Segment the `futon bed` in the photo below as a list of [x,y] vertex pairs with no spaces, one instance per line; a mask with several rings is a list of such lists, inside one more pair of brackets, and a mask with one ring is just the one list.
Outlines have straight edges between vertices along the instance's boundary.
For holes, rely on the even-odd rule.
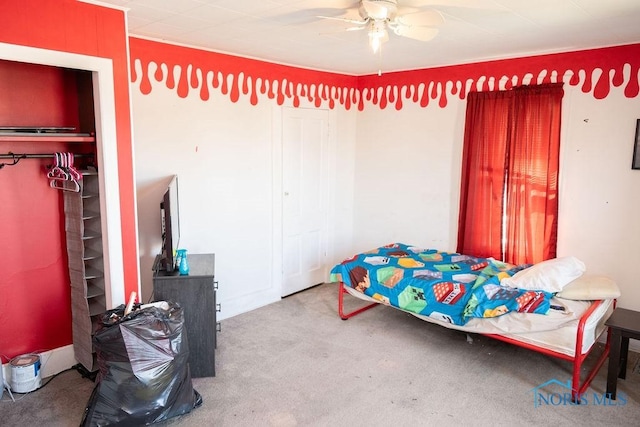
[[[581,383],[582,364],[606,329],[604,323],[613,310],[619,291],[615,283],[606,277],[586,276],[583,263],[573,257],[558,258],[533,265],[514,265],[487,258],[482,258],[407,245],[402,243],[393,243],[353,256],[332,268],[330,282],[339,282],[338,312],[341,318],[345,320],[379,304],[387,305],[407,312],[423,320],[461,331],[481,334],[571,362],[573,366],[572,391],[576,401],[586,390],[608,356],[609,340],[607,335],[603,350]],[[346,293],[370,303],[346,313],[344,309],[344,297]]]

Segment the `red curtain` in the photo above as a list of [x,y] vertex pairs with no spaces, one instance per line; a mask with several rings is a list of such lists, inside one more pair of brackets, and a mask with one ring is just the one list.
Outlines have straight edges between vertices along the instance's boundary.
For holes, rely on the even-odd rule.
[[502,259],[502,219],[505,177],[506,142],[509,137],[510,112],[512,105],[512,92],[472,92],[468,94],[467,103],[462,172],[461,200],[458,230],[458,252],[465,254]]
[[469,93],[466,116],[457,252],[471,255],[501,259],[514,264],[539,262],[556,256],[556,249],[561,101],[563,96],[562,84],[520,87],[509,91]]

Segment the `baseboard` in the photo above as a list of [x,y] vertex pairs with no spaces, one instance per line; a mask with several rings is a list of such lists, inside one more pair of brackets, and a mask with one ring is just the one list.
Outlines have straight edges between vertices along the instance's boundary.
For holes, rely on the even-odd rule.
[[[63,347],[58,348],[45,352],[39,353],[41,365],[41,377],[46,378],[73,367],[77,362],[74,355],[73,345],[68,345]],[[10,363],[4,363],[2,366],[4,380],[9,384],[11,379],[11,370]]]
[[217,317],[217,321],[220,321],[267,305],[281,300],[279,293],[270,288],[269,290],[249,295],[228,299],[224,301],[219,301],[221,304],[221,310]]
[[56,374],[70,368],[78,363],[75,358],[73,345],[68,345],[47,352],[39,353],[40,355],[42,367],[42,377],[45,378]]

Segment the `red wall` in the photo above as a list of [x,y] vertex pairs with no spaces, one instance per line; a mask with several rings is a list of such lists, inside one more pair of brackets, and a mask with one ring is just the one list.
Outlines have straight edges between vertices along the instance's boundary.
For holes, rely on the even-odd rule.
[[[50,283],[67,280],[64,276],[67,266],[59,230],[61,218],[53,196],[45,181],[42,185],[27,187],[23,183],[35,183],[42,179],[42,164],[31,160],[8,171],[8,166],[0,171],[2,189],[0,211],[1,234],[0,255],[3,265],[0,270],[0,353],[5,361],[18,354],[33,351],[43,351],[71,343],[67,295],[56,297],[49,294]],[[138,262],[135,223],[133,168],[129,98],[129,88],[126,26],[124,12],[70,0],[24,0],[17,2],[3,2],[0,30],[0,42],[107,58],[113,61],[116,115],[125,288],[125,295],[138,290]],[[64,89],[65,82],[54,75],[41,75],[42,81],[29,80],[26,72],[24,80],[18,79],[17,84],[41,85],[55,91]],[[62,110],[59,114],[49,112],[51,121],[67,122],[68,114]],[[45,118],[48,111],[38,111],[38,107],[29,108],[32,118]],[[47,144],[47,152],[62,148]],[[1,152],[12,151],[3,142]],[[60,323],[51,321],[57,317],[61,318]],[[28,98],[22,101],[33,102]]]
[[63,126],[79,127],[78,108],[75,74],[70,70],[39,65],[0,60],[0,126]]
[[[64,218],[61,192],[50,188],[45,173],[46,160],[30,160],[22,160],[17,166],[5,166],[0,172],[0,200],[4,201],[1,208],[0,235],[2,239],[2,271],[0,279],[0,351],[5,357],[5,361],[18,354],[57,348],[71,343],[71,313],[69,276],[64,235]],[[67,151],[67,147],[59,143],[48,143],[44,150],[39,142],[13,144],[0,141],[0,151],[6,153],[9,144],[19,153]]]
[[[71,342],[71,312],[69,278],[64,232],[63,196],[60,191],[52,190],[46,177],[46,166],[51,160],[21,160],[16,166],[5,166],[0,172],[0,199],[3,203],[0,233],[2,244],[3,273],[0,277],[0,294],[9,297],[1,302],[0,345],[3,355],[61,347]],[[0,126],[51,126],[79,128],[77,80],[75,72],[66,69],[0,60]],[[92,151],[92,147],[79,147],[75,144],[30,142],[0,141],[0,152],[33,153],[68,151]]]

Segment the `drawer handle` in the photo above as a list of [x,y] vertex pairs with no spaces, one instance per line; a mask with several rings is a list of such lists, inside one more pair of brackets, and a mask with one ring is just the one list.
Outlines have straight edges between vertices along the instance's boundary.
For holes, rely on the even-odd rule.
[[217,290],[219,286],[218,281],[214,281],[213,284],[214,282],[214,289]]
[[221,312],[221,303],[217,303],[216,306],[216,310],[217,312]]
[[218,322],[216,324],[216,330],[217,332],[221,332],[221,324],[222,323]]

